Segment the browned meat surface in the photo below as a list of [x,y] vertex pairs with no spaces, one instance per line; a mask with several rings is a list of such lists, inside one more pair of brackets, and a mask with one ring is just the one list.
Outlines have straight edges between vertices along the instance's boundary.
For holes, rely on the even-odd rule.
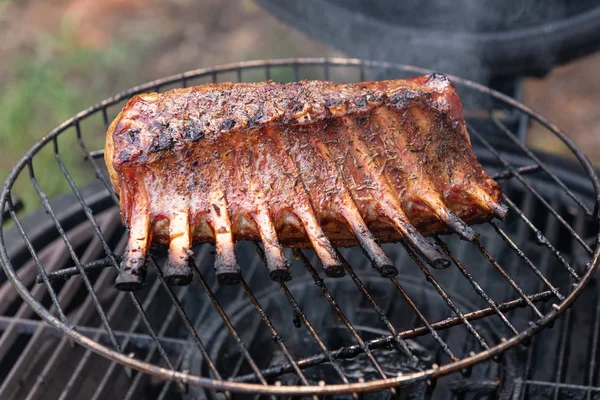
[[449,261],[423,236],[451,231],[470,241],[477,234],[467,225],[505,216],[500,186],[484,172],[472,150],[462,114],[462,106],[453,85],[441,74],[410,79],[340,85],[322,81],[303,81],[284,85],[271,82],[248,84],[221,83],[135,96],[125,106],[107,131],[105,157],[112,182],[120,197],[122,216],[131,233],[116,286],[129,291],[140,286],[145,276],[145,263],[150,243],[169,245],[169,259],[162,272],[172,284],[186,284],[191,278],[190,247],[197,242],[215,242],[217,275],[223,284],[240,278],[233,244],[240,240],[260,240],[263,244],[269,270],[273,279],[290,279],[282,246],[313,247],[329,276],[344,273],[334,247],[360,245],[383,275],[395,274],[394,267],[377,243],[402,240],[434,266],[442,266]]

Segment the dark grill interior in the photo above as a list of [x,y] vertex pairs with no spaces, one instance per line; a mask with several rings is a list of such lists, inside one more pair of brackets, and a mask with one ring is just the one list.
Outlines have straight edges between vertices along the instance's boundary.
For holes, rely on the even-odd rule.
[[[3,231],[6,253],[25,292],[56,317],[53,324],[71,334],[60,322],[107,348],[94,348],[109,356],[108,348],[143,362],[148,374],[137,372],[72,343],[67,336],[45,325],[6,281],[3,287],[0,347],[1,398],[169,398],[224,395],[190,385],[166,383],[150,374],[159,375],[158,366],[205,378],[264,384],[269,391],[291,385],[324,387],[345,383],[367,385],[383,378],[397,378],[403,387],[366,394],[370,398],[525,398],[592,398],[598,395],[597,343],[600,320],[595,279],[581,297],[555,323],[549,320],[587,279],[597,266],[591,260],[599,228],[594,206],[597,193],[579,164],[530,151],[524,144],[525,115],[476,88],[462,87],[473,145],[484,167],[503,183],[510,212],[505,221],[476,226],[482,237],[475,243],[464,242],[453,236],[435,238],[455,261],[450,269],[433,270],[399,244],[383,246],[401,273],[395,280],[379,276],[359,249],[339,249],[347,263],[345,278],[325,279],[312,251],[290,252],[293,280],[286,285],[272,282],[261,258],[261,249],[250,242],[237,245],[244,280],[240,286],[218,286],[214,275],[212,245],[196,247],[198,274],[190,287],[170,288],[151,261],[147,287],[135,295],[117,292],[112,286],[117,272],[111,267],[123,250],[125,239],[114,197],[107,188],[101,160],[80,141],[81,149],[101,180],[81,187],[72,182],[75,195],[49,202],[36,214],[20,219],[7,202],[4,206],[15,225]],[[364,68],[358,62],[312,60],[266,65],[260,63],[175,77],[149,86],[159,90],[203,81],[320,78],[360,80],[382,71],[398,76],[414,75],[416,71],[393,68]],[[94,110],[107,124],[123,102],[107,101]],[[25,158],[23,172],[43,197],[43,182],[36,182],[34,166]],[[61,128],[67,134],[84,135],[79,117]],[[54,140],[57,163],[68,180],[70,176],[59,155],[62,150]],[[152,254],[157,266],[162,266],[165,255],[159,248]],[[469,358],[478,355],[494,356],[492,362],[477,363]],[[507,352],[492,350],[503,343],[520,344]],[[449,374],[443,369],[457,364],[461,373]],[[207,380],[187,381],[194,384],[211,385]],[[534,337],[547,324],[555,326]],[[59,221],[67,242],[54,224]],[[95,299],[87,287],[94,287]]]

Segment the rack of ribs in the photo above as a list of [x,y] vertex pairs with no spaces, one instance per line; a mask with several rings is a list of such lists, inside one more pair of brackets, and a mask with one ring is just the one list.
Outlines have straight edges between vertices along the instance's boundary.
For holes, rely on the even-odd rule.
[[360,245],[376,269],[386,277],[398,273],[378,243],[401,241],[435,268],[447,266],[450,261],[424,236],[452,232],[469,241],[478,235],[470,225],[504,217],[508,209],[501,202],[502,188],[484,172],[472,149],[462,112],[462,105],[453,85],[442,73],[417,78],[340,85],[325,81],[303,81],[287,84],[270,82],[252,83],[222,83],[137,95],[131,98],[107,130],[105,159],[113,186],[119,196],[123,222],[129,229],[129,238],[115,286],[122,291],[140,288],[146,276],[146,261],[151,244],[169,246],[168,259],[161,272],[170,284],[181,285],[191,282],[192,245],[206,241],[216,245],[215,268],[220,284],[236,283],[241,275],[233,244],[241,240],[261,241],[271,279],[290,280],[289,263],[283,252],[284,247],[313,248],[328,277],[343,275],[343,267],[335,247]]

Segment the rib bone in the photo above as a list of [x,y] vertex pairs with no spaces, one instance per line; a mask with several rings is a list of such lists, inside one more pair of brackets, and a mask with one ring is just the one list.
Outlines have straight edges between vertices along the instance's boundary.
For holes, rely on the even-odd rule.
[[221,83],[133,96],[107,130],[105,158],[112,183],[120,197],[123,221],[131,230],[116,287],[128,291],[141,287],[145,274],[145,262],[150,244],[169,246],[169,259],[162,272],[171,284],[186,284],[191,279],[190,248],[197,243],[210,242],[216,245],[215,269],[220,283],[237,283],[241,273],[235,253],[235,242],[242,240],[262,241],[271,278],[282,281],[290,279],[289,264],[283,253],[283,247],[312,247],[330,277],[345,273],[335,247],[360,245],[374,266],[384,276],[394,275],[396,270],[378,243],[402,241],[436,268],[450,265],[445,256],[426,236],[454,232],[466,240],[473,240],[478,234],[470,225],[504,217],[508,209],[501,203],[502,188],[485,173],[472,150],[458,95],[449,80],[440,74],[410,79],[340,85],[322,81],[303,81],[285,85],[269,82],[246,84]]

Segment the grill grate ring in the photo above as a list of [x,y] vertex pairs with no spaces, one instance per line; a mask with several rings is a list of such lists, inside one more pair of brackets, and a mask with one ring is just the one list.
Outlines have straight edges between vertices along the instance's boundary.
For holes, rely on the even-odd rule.
[[[298,255],[328,302],[357,342],[352,348],[332,349],[327,347],[285,283],[277,282],[294,311],[322,352],[311,358],[296,359],[286,346],[286,338],[279,334],[250,288],[248,276],[242,281],[238,296],[245,294],[287,358],[287,365],[260,369],[214,293],[204,271],[194,264],[194,273],[254,373],[224,380],[196,329],[197,325],[187,313],[181,301],[187,294],[187,288],[171,288],[162,276],[158,261],[150,259],[158,278],[151,287],[151,294],[163,288],[173,304],[165,321],[171,321],[178,313],[210,371],[210,376],[199,376],[177,371],[190,349],[182,350],[176,358],[161,345],[168,324],[163,323],[157,332],[151,324],[146,311],[148,298],[143,303],[135,294],[119,295],[119,303],[128,296],[138,313],[137,326],[142,320],[152,344],[150,354],[143,360],[123,354],[129,337],[111,327],[110,318],[116,312],[114,306],[106,313],[87,275],[96,269],[108,266],[118,268],[118,251],[108,244],[96,219],[98,213],[89,207],[61,158],[58,137],[65,131],[74,130],[79,147],[114,202],[118,205],[118,199],[96,158],[98,154],[89,151],[82,134],[80,122],[99,112],[106,127],[109,122],[109,108],[135,94],[172,85],[186,86],[191,80],[207,77],[216,82],[222,74],[234,73],[237,80],[242,80],[244,73],[265,72],[262,79],[272,77],[274,68],[290,68],[293,81],[305,77],[300,74],[307,67],[322,68],[323,77],[329,77],[334,68],[351,68],[363,79],[374,69],[394,70],[400,73],[421,74],[430,72],[418,68],[349,59],[289,59],[283,60],[249,62],[193,71],[153,82],[124,92],[78,114],[52,131],[26,153],[6,180],[0,198],[2,222],[6,213],[13,221],[34,259],[38,257],[15,211],[11,196],[14,183],[26,167],[31,181],[69,251],[75,267],[47,273],[41,262],[36,262],[39,273],[38,280],[46,288],[54,306],[53,310],[42,305],[17,276],[5,245],[3,228],[0,234],[0,257],[7,276],[24,300],[48,323],[62,331],[72,340],[120,364],[167,379],[217,390],[271,394],[316,394],[361,392],[407,385],[459,371],[467,375],[474,364],[496,356],[518,343],[525,343],[565,311],[589,282],[599,263],[598,231],[592,245],[580,236],[581,229],[573,225],[524,177],[529,174],[544,172],[585,216],[597,219],[600,200],[600,185],[591,165],[580,150],[557,128],[544,118],[512,99],[475,83],[451,77],[456,85],[484,94],[537,121],[558,137],[574,154],[589,177],[595,193],[593,210],[496,117],[491,118],[498,130],[530,158],[533,163],[516,167],[498,151],[474,125],[469,126],[470,136],[480,142],[503,166],[494,178],[518,182],[539,201],[584,251],[587,268],[578,272],[508,195],[504,198],[513,214],[535,235],[540,245],[561,264],[568,273],[573,284],[569,294],[554,286],[542,271],[519,247],[519,238],[512,238],[499,224],[492,222],[490,227],[545,287],[534,294],[527,294],[480,240],[474,240],[474,245],[491,265],[514,290],[517,296],[507,301],[494,301],[460,259],[440,237],[435,238],[460,272],[470,283],[477,294],[489,307],[465,313],[453,300],[440,282],[417,255],[406,249],[409,256],[455,316],[432,323],[421,311],[417,301],[404,289],[402,279],[389,278],[399,298],[403,298],[416,315],[412,329],[399,333],[382,308],[363,284],[353,266],[345,261],[344,268],[357,288],[373,308],[391,335],[372,341],[363,340],[335,301],[335,297],[304,253]],[[105,251],[106,257],[86,264],[78,257],[35,176],[33,161],[36,154],[50,142],[58,165],[82,207],[82,211]],[[71,324],[60,306],[60,299],[52,286],[57,280],[74,274],[81,275],[100,318],[102,329],[90,331]],[[414,372],[391,378],[387,377],[370,353],[382,345],[391,343],[413,360]],[[335,358],[364,352],[380,374],[381,379],[364,382],[349,382]],[[404,339],[420,335],[431,336],[449,362],[421,366]],[[444,339],[444,328],[462,324],[479,346],[479,351],[460,358]],[[487,343],[472,322],[493,315],[497,316],[511,336],[496,343]],[[334,367],[341,383],[313,384],[302,373],[306,367],[325,361]],[[533,313],[528,326],[520,331],[509,322],[506,312],[524,306]],[[284,370],[295,371],[302,386],[272,384],[264,376],[277,376]],[[544,312],[535,304],[553,298],[557,301],[549,312]],[[166,368],[159,366],[153,355],[157,351]],[[100,337],[108,337],[111,348],[101,344]],[[107,385],[108,373],[103,381]]]

